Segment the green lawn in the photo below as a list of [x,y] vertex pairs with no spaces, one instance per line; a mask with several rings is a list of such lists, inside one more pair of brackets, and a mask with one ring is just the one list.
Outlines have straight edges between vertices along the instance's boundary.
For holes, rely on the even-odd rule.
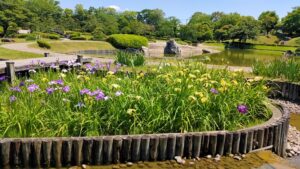
[[248,43],[259,44],[263,44],[274,45],[276,41],[277,41],[279,40],[277,36],[270,35],[268,36],[256,36],[258,37],[254,40],[247,40]]
[[0,59],[11,59],[9,60],[18,59],[23,59],[34,58],[43,57],[42,55],[38,54],[31,53],[27,52],[18,51],[7,49],[0,47]]
[[300,46],[300,37],[296,37],[298,38],[294,38],[288,41],[287,44],[287,45],[292,46]]
[[[77,52],[81,50],[110,50],[115,49],[111,44],[106,42],[100,41],[70,41],[66,42],[62,41],[57,41],[55,42],[50,42],[51,48],[50,50],[54,52],[63,53],[70,53]],[[39,48],[37,44],[32,44],[31,47]]]

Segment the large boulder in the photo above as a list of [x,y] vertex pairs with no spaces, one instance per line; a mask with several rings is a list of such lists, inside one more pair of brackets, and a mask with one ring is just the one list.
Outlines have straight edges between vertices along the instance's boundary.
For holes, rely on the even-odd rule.
[[164,50],[164,54],[179,55],[181,54],[181,51],[179,47],[175,41],[175,40],[172,39],[172,40],[167,41],[166,46]]

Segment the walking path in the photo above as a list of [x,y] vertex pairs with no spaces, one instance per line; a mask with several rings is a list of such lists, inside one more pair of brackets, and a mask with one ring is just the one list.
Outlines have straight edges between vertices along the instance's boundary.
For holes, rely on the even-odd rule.
[[[61,61],[72,60],[78,59],[76,55],[64,54],[52,52],[48,50],[42,49],[32,48],[28,46],[33,43],[11,43],[9,44],[4,44],[0,46],[7,49],[8,49],[26,52],[29,52],[39,54],[50,53],[51,57],[43,58],[28,59],[18,60],[12,60],[16,63],[15,64],[16,67],[20,67],[28,65],[34,60],[39,60],[48,63],[52,63],[57,61],[57,60]],[[208,68],[222,68],[220,69],[226,68],[233,71],[240,70],[247,72],[252,72],[252,68],[250,67],[227,66],[216,65],[207,65]],[[113,59],[92,57],[93,62],[97,61],[102,62],[111,62],[115,61]],[[6,66],[6,62],[8,61],[0,61],[0,73]],[[158,62],[148,62],[148,64],[153,65],[160,63]],[[204,48],[203,44],[200,49]],[[82,42],[84,41],[79,41]]]

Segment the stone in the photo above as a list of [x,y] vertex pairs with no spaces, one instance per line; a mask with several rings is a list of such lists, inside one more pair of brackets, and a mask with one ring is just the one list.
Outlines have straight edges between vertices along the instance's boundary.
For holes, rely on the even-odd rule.
[[11,42],[9,43],[15,42],[15,40],[7,38],[3,38],[2,40],[1,38],[1,42]]
[[142,49],[141,50],[144,55],[145,56],[149,56],[150,55],[149,50],[149,48],[142,46]]
[[232,157],[235,159],[240,161],[241,160],[243,159],[241,157],[236,155],[237,156]]
[[190,164],[188,165],[194,165],[196,163],[192,161],[188,163]]
[[185,160],[181,158],[183,157],[179,156],[175,156],[174,159],[175,159],[177,163],[181,164],[185,164]]
[[199,161],[200,161],[200,157],[196,157],[196,160]]
[[125,164],[129,167],[133,166],[133,163],[132,162],[128,162]]
[[82,166],[82,169],[86,169],[87,167],[87,165],[86,164],[82,164],[81,168]]
[[243,153],[241,157],[244,158],[247,156],[244,154]]
[[229,157],[234,157],[234,155],[233,154],[229,154]]
[[119,169],[120,167],[116,165],[115,165],[111,168],[114,169]]
[[180,50],[178,45],[177,44],[174,39],[170,39],[172,40],[167,41],[166,46],[164,50],[164,54],[176,55],[180,55],[181,54],[181,50]]
[[128,167],[124,164],[120,164],[120,168],[126,168]]
[[206,158],[210,159],[211,157],[212,159],[212,155],[207,155]]
[[207,49],[202,49],[203,54],[213,53],[209,50]]

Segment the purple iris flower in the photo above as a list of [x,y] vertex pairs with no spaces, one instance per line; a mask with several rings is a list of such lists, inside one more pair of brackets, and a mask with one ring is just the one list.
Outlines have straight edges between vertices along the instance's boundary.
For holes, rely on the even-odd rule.
[[111,62],[108,62],[106,65],[107,71],[109,71],[111,66]]
[[22,80],[19,84],[19,87],[25,86],[25,82],[23,81]]
[[30,85],[26,88],[30,91],[28,92],[33,92],[39,89],[39,86],[35,84],[32,84]]
[[11,95],[9,99],[11,103],[16,101],[17,100],[16,96],[13,95],[12,97]]
[[11,87],[10,90],[16,92],[21,92],[21,89],[17,86],[15,87]]
[[211,88],[210,92],[214,94],[218,94],[218,92],[215,88]]
[[5,76],[0,76],[0,81],[4,81],[6,78]]
[[81,102],[78,102],[77,106],[76,104],[75,107],[80,108],[86,107],[85,106],[85,104]]
[[91,93],[90,90],[85,88],[86,89],[82,89],[80,92],[81,95],[87,94]]
[[56,80],[56,84],[61,85],[65,84],[64,83],[62,79],[58,79],[60,80]]
[[48,94],[52,94],[55,90],[54,88],[47,88],[46,91]]
[[92,92],[88,93],[88,95],[93,96],[95,96],[101,93],[104,93],[102,91],[98,89],[99,90],[96,90]]
[[248,107],[245,105],[243,104],[241,104],[237,106],[237,110],[242,114],[244,114],[248,113]]
[[97,101],[100,100],[104,100],[106,96],[104,96],[106,95],[102,92],[98,94],[95,98]]
[[64,86],[62,89],[62,90],[64,93],[68,93],[70,90],[70,86]]

